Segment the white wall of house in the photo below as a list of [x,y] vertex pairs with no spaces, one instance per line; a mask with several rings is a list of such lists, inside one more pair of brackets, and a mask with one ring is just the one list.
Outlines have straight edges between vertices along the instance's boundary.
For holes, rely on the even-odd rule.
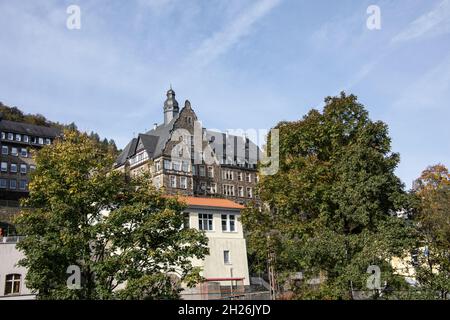
[[[7,299],[13,299],[17,300],[22,299],[34,299],[34,296],[30,290],[26,287],[25,282],[25,278],[27,270],[23,267],[17,266],[17,262],[24,257],[23,253],[16,249],[16,242],[6,242],[7,238],[0,238],[0,300]],[[11,274],[16,274],[20,275],[20,288],[18,293],[16,293],[5,295],[5,289],[7,276]]]
[[[206,230],[205,233],[209,241],[209,255],[203,260],[194,260],[194,266],[201,266],[203,270],[202,276],[207,279],[224,278],[243,278],[243,285],[250,285],[249,278],[247,255],[246,245],[240,220],[240,209],[230,209],[207,207],[189,207],[184,211],[189,212],[189,223],[191,228],[199,229],[199,214],[213,214],[213,230]],[[222,215],[235,215],[235,231],[222,231]],[[229,255],[229,262],[224,261],[224,251],[228,251]],[[228,285],[229,282],[219,281],[223,285]]]

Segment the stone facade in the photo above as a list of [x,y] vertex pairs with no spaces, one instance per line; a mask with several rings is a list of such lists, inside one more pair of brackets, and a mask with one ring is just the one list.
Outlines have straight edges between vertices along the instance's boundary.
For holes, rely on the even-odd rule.
[[144,170],[150,170],[154,184],[157,188],[164,187],[166,193],[200,196],[228,198],[241,204],[255,199],[255,187],[258,179],[256,165],[260,155],[260,150],[250,139],[207,130],[200,125],[196,114],[187,99],[184,106],[179,112],[178,103],[175,99],[175,93],[171,88],[167,93],[167,99],[164,104],[164,123],[144,134],[140,134],[129,143],[117,160],[116,169],[125,170],[131,174],[138,174]]

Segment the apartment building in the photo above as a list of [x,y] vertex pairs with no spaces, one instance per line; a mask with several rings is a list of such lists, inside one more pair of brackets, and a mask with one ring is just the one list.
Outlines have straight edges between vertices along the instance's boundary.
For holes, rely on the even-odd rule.
[[59,129],[19,122],[4,120],[0,112],[0,214],[0,221],[8,221],[10,216],[16,212],[20,199],[28,195],[28,187],[29,175],[35,168],[35,163],[33,160],[33,153],[44,146],[50,144],[60,133]]

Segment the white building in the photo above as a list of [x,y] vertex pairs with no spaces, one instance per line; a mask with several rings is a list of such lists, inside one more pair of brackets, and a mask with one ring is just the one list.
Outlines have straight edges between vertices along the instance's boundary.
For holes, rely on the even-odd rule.
[[17,263],[24,257],[23,253],[16,249],[16,244],[20,239],[20,237],[16,237],[0,237],[0,300],[11,300],[34,299],[35,297],[26,286],[25,284],[26,268],[17,266]]
[[[209,255],[202,260],[194,259],[193,265],[203,267],[202,275],[206,281],[193,289],[187,289],[182,292],[182,299],[219,299],[224,296],[235,295],[243,292],[245,286],[250,284],[249,278],[246,245],[240,220],[240,210],[244,207],[228,199],[189,197],[183,197],[178,200],[187,203],[185,211],[185,226],[204,231],[208,239]],[[0,237],[0,299],[34,299],[35,297],[25,285],[26,268],[17,266],[18,261],[24,257],[22,252],[16,249],[16,244],[20,237]]]
[[186,225],[188,222],[189,227],[204,231],[209,241],[209,254],[204,260],[195,260],[193,265],[202,267],[203,270],[202,275],[206,281],[193,290],[185,290],[182,294],[183,299],[193,299],[220,298],[220,291],[224,292],[223,288],[229,287],[231,295],[235,291],[242,291],[243,287],[250,284],[249,277],[246,244],[240,219],[241,211],[244,207],[230,200],[216,198],[184,197],[179,200],[184,202],[189,206],[185,209],[186,217]]

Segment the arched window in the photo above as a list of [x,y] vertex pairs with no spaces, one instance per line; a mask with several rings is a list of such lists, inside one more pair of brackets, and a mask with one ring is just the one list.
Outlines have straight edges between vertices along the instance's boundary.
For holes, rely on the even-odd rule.
[[21,275],[19,274],[8,274],[7,276],[6,274],[5,284],[5,288],[4,295],[19,294],[20,292],[20,287]]

